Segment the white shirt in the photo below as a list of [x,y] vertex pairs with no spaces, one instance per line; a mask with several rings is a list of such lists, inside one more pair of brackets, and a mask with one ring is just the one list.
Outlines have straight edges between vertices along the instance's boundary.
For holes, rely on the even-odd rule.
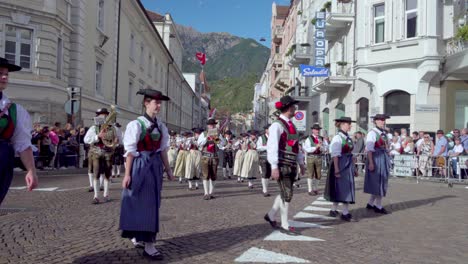
[[[382,133],[379,129],[375,127],[367,134],[366,141],[366,150],[371,152],[375,152],[375,143],[377,140],[377,135],[382,135]],[[388,138],[388,135],[392,135],[391,134],[387,134],[387,136]]]
[[349,136],[349,135],[347,136],[343,133],[341,131],[336,135],[334,136],[330,144],[330,151],[331,157],[341,157],[342,147],[342,143],[343,139],[351,138]]
[[[453,149],[449,152],[453,153],[457,153],[460,154],[464,152],[464,149],[462,144],[458,145],[455,145]],[[452,159],[457,159],[457,157],[452,157]]]
[[[97,126],[93,125],[88,130],[83,140],[85,144],[89,144],[90,145],[99,142],[99,138],[96,132],[96,127]],[[122,137],[122,133],[120,131],[117,127],[113,127],[115,132],[116,137],[117,136],[119,144],[121,144],[123,139]]]
[[424,140],[425,139],[421,138],[417,140],[419,141],[416,142],[416,147],[419,148],[420,146],[424,141]]
[[396,141],[398,142],[392,142],[390,146],[391,150],[390,154],[393,155],[400,155],[400,150],[401,146],[400,142]]
[[[303,143],[302,146],[303,150],[307,153],[312,153],[316,151],[317,149],[317,147],[316,146],[312,146],[311,142],[308,137]],[[328,147],[328,143],[324,140],[323,139],[321,143],[322,145],[321,149],[323,150],[327,148]],[[313,138],[316,136],[312,135],[310,137],[313,141]],[[320,140],[319,136],[318,139]]]
[[[125,158],[130,153],[133,157],[137,157],[141,154],[137,150],[137,145],[140,139],[140,136],[142,132],[140,122],[137,120],[133,120],[127,125],[126,132],[123,139],[124,149],[125,147],[126,152],[124,155]],[[158,152],[166,151],[170,146],[169,141],[170,143],[170,137],[166,125],[158,119],[157,122],[159,129],[162,133],[162,137],[160,147],[157,151]],[[137,118],[145,123],[146,128],[149,128],[151,126],[151,122],[144,117],[145,116],[141,116]],[[156,127],[152,132],[152,133],[157,135],[158,131]]]
[[[269,137],[267,143],[267,159],[268,161],[271,165],[271,169],[277,169],[278,167],[279,160],[278,156],[279,150],[279,143],[281,135],[284,131],[283,126],[277,122],[275,122],[270,126],[269,131]],[[297,156],[297,162],[301,165],[305,164],[304,163],[304,155],[300,152]],[[281,114],[279,117],[287,122],[289,122],[288,118]]]
[[[257,151],[261,152],[263,151],[267,151],[267,144],[266,143],[265,146],[264,147],[263,136],[262,136],[258,138],[257,143]],[[266,139],[267,137],[267,142],[265,143],[269,142],[268,141],[268,135],[265,135]]]
[[[31,120],[29,115],[27,111],[20,105],[16,104],[17,113],[16,114],[17,118],[16,119],[15,129],[12,136],[11,141],[14,151],[18,154],[24,151],[30,147],[32,147],[31,141],[32,135],[31,136],[32,127]],[[13,103],[9,99],[4,92],[2,98],[0,101],[0,111],[1,113],[8,104]],[[9,115],[9,111],[5,111],[5,115]]]

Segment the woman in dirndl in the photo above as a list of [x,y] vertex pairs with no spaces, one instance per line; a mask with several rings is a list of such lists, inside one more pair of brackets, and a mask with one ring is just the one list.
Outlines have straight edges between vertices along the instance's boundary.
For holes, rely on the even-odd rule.
[[169,133],[170,137],[170,147],[168,151],[168,156],[169,166],[174,170],[178,153],[177,140],[177,136],[175,131],[171,130]]
[[129,123],[123,140],[126,151],[126,165],[125,176],[122,183],[123,188],[120,221],[120,228],[122,231],[122,237],[131,239],[136,247],[144,247],[143,255],[153,260],[162,260],[163,256],[155,247],[156,236],[159,230],[159,210],[161,203],[161,194],[163,179],[163,172],[166,171],[169,180],[173,180],[174,177],[168,161],[167,151],[169,147],[169,137],[167,127],[155,116],[161,111],[161,102],[170,100],[159,91],[148,89],[142,89],[137,94],[144,95],[143,104],[145,108],[145,115],[139,117],[135,120]]
[[343,203],[343,211],[341,215],[341,219],[349,222],[355,220],[349,212],[349,204],[355,204],[355,185],[354,178],[357,174],[355,169],[352,151],[353,149],[353,142],[351,138],[348,134],[351,128],[351,123],[355,122],[349,117],[342,117],[335,120],[335,125],[339,131],[337,135],[333,137],[330,147],[332,162],[329,167],[328,175],[324,195],[325,199],[333,203],[329,216],[334,217],[339,215],[337,208],[339,203]]
[[244,133],[239,134],[241,137],[237,143],[236,142],[235,147],[238,149],[235,156],[234,164],[233,175],[238,177],[237,183],[243,182],[243,179],[241,178],[241,174],[245,153],[246,155],[247,149],[248,134]]
[[248,189],[254,189],[252,181],[256,178],[259,173],[259,156],[257,150],[257,131],[252,130],[248,132],[250,136],[247,143],[247,150],[245,154],[242,166],[241,173],[241,177],[248,180]]

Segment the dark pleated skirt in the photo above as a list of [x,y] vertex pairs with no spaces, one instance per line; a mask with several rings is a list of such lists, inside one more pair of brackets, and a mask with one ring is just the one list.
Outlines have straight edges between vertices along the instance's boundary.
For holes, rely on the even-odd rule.
[[373,172],[368,171],[368,160],[366,163],[366,170],[364,188],[364,193],[385,197],[386,195],[388,187],[388,182],[390,170],[390,159],[388,153],[383,149],[375,149],[377,150],[373,153],[374,167],[375,168]]
[[354,169],[353,154],[342,154],[342,156],[338,159],[340,171],[340,178],[335,178],[335,167],[333,163],[333,159],[329,167],[328,174],[324,194],[324,198],[331,202],[342,203],[355,204],[355,190],[354,173]]
[[0,206],[8,191],[11,184],[13,178],[14,156],[14,151],[12,146],[9,142],[0,141]]
[[120,219],[120,228],[122,231],[122,237],[127,238],[135,238],[141,242],[154,242],[159,229],[159,211],[161,200],[161,195],[163,175],[163,165],[159,153],[149,152],[141,152],[139,157],[135,158],[132,165],[132,181],[129,189],[124,189],[122,193],[122,199]]

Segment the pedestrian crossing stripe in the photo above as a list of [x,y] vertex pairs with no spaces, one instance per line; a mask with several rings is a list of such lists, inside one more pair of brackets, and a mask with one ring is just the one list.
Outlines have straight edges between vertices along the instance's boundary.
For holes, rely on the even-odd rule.
[[235,258],[235,262],[268,263],[311,263],[308,260],[295,257],[262,249],[256,247],[252,247],[236,259]]
[[320,197],[316,200],[319,201],[326,201],[324,197]]
[[8,189],[13,190],[23,190],[27,188],[27,186],[21,186],[19,187],[11,187]]
[[308,213],[300,212],[293,217],[296,218],[315,218],[325,220],[336,220],[336,218],[332,217],[330,217],[322,215]]
[[324,241],[324,240],[312,237],[301,235],[291,235],[285,234],[280,231],[276,230],[277,231],[274,231],[263,240],[268,241]]
[[54,191],[58,189],[58,187],[52,187],[50,188],[37,188],[33,190],[35,191]]
[[334,204],[332,202],[324,201],[315,201],[311,204],[314,205],[330,205]]
[[290,220],[289,222],[288,220],[289,226],[297,228],[312,228],[329,229],[333,227],[327,226],[326,226],[318,224],[305,222]]
[[316,211],[325,212],[329,212],[330,210],[331,209],[327,208],[312,206],[306,206],[308,207],[304,208],[304,210],[309,211]]

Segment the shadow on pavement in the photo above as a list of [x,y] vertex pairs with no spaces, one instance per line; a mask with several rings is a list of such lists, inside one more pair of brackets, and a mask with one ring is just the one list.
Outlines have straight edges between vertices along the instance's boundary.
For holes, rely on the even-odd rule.
[[[182,260],[215,251],[221,252],[247,241],[251,241],[267,235],[271,232],[271,227],[267,224],[258,224],[211,231],[167,239],[161,240],[157,242],[157,248],[164,255],[165,260],[158,263],[168,263]],[[88,255],[75,259],[72,263],[145,263],[146,259],[142,256],[143,251],[140,249],[135,249],[123,249],[104,252],[100,252]],[[212,263],[216,263],[215,259]]]

